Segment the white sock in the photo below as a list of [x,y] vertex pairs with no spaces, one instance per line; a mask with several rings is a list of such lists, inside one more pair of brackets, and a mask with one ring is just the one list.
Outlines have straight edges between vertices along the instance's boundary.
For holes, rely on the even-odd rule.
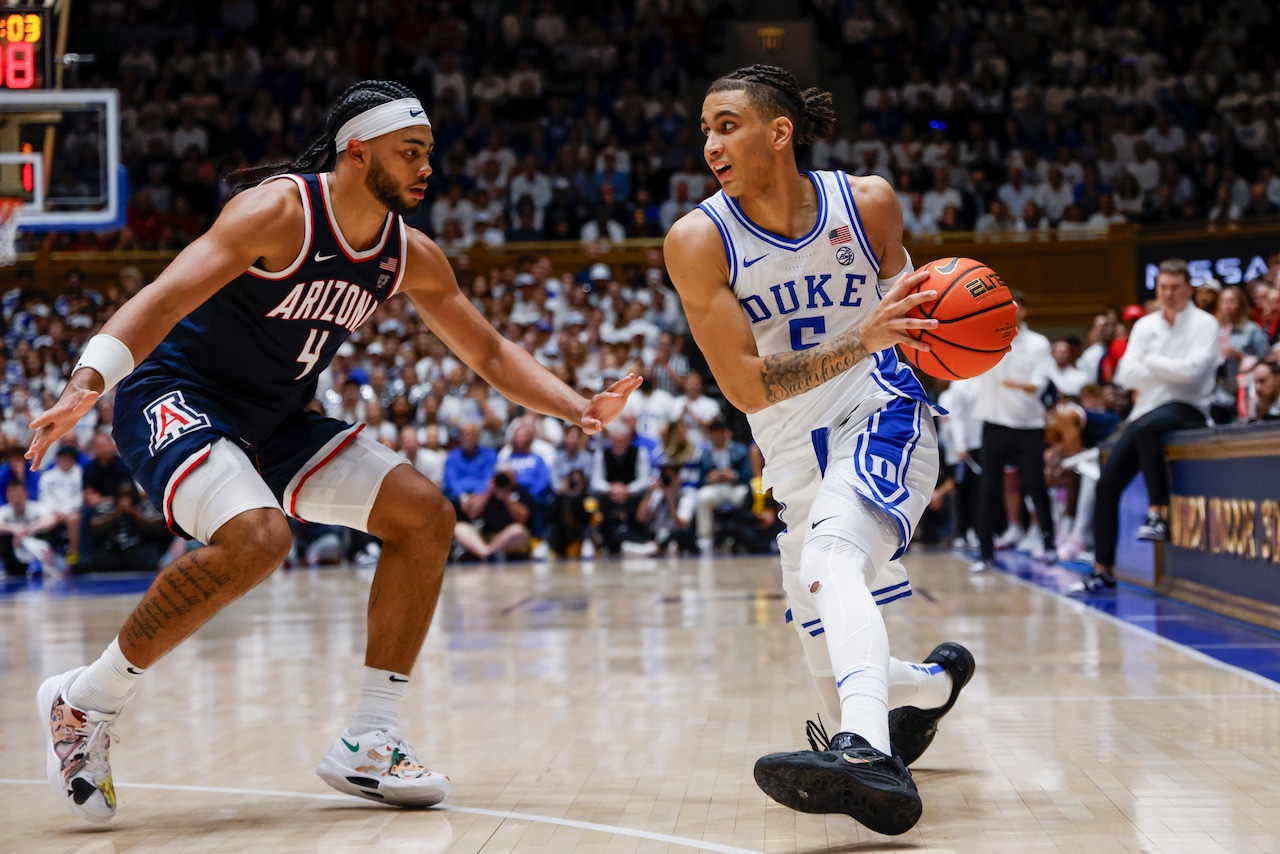
[[888,672],[889,694],[889,708],[894,709],[907,706],[923,709],[932,709],[944,705],[950,697],[953,681],[950,675],[938,663],[916,664],[891,658]]
[[357,735],[377,730],[386,731],[395,730],[399,728],[398,714],[408,676],[394,672],[366,666],[355,713],[348,728],[350,734]]
[[119,711],[134,689],[135,682],[146,671],[131,664],[123,655],[116,637],[97,660],[90,665],[74,680],[66,694],[66,698],[76,709],[113,713]]
[[871,557],[850,541],[832,536],[818,536],[805,543],[801,574],[811,589],[814,603],[822,621],[840,702],[840,722],[838,731],[858,734],[877,750],[887,754],[891,752],[888,725],[888,690],[889,644],[885,625],[865,580],[871,572]]

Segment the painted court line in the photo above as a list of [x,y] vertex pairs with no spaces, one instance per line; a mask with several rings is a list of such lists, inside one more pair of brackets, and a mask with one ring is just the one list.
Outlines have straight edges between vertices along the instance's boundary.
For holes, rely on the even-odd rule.
[[997,572],[993,576],[1044,594],[1082,607],[1098,619],[1112,623],[1131,633],[1138,633],[1157,644],[1182,653],[1198,661],[1232,673],[1246,680],[1280,694],[1280,683],[1243,668],[1222,661],[1192,647],[1171,640],[1150,630],[1091,606],[1087,602],[1039,585],[1006,572]]
[[[529,814],[442,804],[431,809],[556,825],[677,845],[720,854],[761,854],[754,850],[639,830],[587,822]],[[349,802],[357,800],[347,795],[250,789],[158,784],[117,783],[116,788],[205,793]],[[8,779],[0,778],[0,785],[48,785],[47,780]]]

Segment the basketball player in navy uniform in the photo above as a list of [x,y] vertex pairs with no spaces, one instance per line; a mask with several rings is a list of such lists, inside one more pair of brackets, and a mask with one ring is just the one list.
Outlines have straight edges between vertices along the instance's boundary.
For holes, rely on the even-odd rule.
[[453,509],[435,485],[354,425],[309,412],[318,377],[342,343],[388,298],[403,292],[439,337],[465,362],[516,403],[597,432],[620,412],[639,379],[629,376],[589,401],[567,387],[518,346],[501,338],[461,293],[446,257],[432,241],[401,221],[423,199],[434,137],[425,111],[412,91],[393,82],[366,81],[346,90],[328,118],[324,135],[287,171],[233,197],[208,232],[186,248],[154,282],[126,303],[87,345],[59,402],[32,423],[36,431],[28,455],[34,465],[117,383],[115,434],[122,455],[175,531],[205,544],[166,566],[99,661],[48,679],[38,691],[50,784],[76,814],[98,822],[111,818],[117,808],[108,755],[111,727],[142,673],[225,606],[258,584],[285,559],[292,540],[286,517],[362,530],[384,541],[370,593],[364,677],[354,718],[317,767],[320,777],[340,791],[397,806],[431,806],[448,795],[449,778],[424,766],[401,735],[398,707],[436,606],[455,521]]
[[789,620],[796,626],[826,719],[840,723],[827,745],[811,736],[812,751],[766,755],[755,764],[755,780],[772,799],[801,812],[846,813],[879,833],[902,834],[918,821],[922,803],[907,766],[924,751],[974,669],[973,657],[957,643],[942,643],[919,665],[893,659],[879,606],[911,594],[910,583],[899,560],[931,496],[940,463],[929,399],[909,367],[898,360],[894,345],[923,348],[908,332],[936,327],[936,321],[907,318],[910,308],[937,298],[934,290],[908,295],[928,274],[914,272],[902,242],[902,213],[892,188],[880,178],[852,178],[841,172],[798,172],[794,147],[829,135],[834,122],[829,93],[800,89],[792,75],[774,66],[749,66],[712,83],[703,103],[704,156],[723,189],[676,223],[665,241],[666,260],[693,333],[725,396],[747,415],[765,459],[764,480],[782,506],[787,529],[779,540]]

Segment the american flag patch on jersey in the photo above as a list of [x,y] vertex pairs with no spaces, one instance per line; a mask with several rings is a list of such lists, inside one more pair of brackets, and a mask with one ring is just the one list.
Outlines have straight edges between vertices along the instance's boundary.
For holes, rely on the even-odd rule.
[[851,242],[852,238],[851,228],[847,225],[832,230],[828,232],[828,237],[831,245],[836,245]]
[[380,268],[392,273],[396,271],[398,264],[398,260],[394,258],[384,258],[380,264]]

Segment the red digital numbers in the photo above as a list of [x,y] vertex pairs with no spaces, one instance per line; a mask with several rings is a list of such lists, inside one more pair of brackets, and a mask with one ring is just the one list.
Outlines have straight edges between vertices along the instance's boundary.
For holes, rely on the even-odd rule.
[[33,87],[35,83],[35,47],[27,42],[9,42],[5,44],[0,44],[0,85],[10,89],[27,89]]

